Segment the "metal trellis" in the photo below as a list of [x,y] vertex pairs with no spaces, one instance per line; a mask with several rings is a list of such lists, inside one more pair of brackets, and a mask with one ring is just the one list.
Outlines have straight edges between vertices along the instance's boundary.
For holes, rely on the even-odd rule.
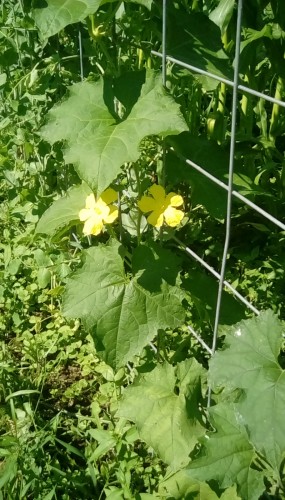
[[[221,188],[227,191],[227,198],[226,227],[222,260],[220,272],[218,272],[214,269],[191,249],[176,238],[176,242],[184,249],[187,254],[205,268],[217,279],[219,284],[216,304],[215,317],[211,348],[192,327],[188,326],[189,331],[211,356],[215,353],[220,318],[222,295],[223,289],[226,288],[246,306],[258,316],[259,310],[254,306],[233,287],[229,282],[225,280],[225,276],[231,229],[232,202],[235,197],[282,230],[285,230],[285,224],[270,214],[238,192],[233,189],[233,180],[236,137],[236,125],[238,97],[239,92],[247,93],[283,107],[285,107],[285,102],[255,90],[249,87],[239,84],[239,67],[241,36],[241,31],[243,0],[238,0],[237,5],[236,39],[235,48],[234,77],[232,81],[190,64],[188,64],[167,54],[166,40],[167,26],[167,0],[163,0],[162,33],[162,52],[152,51],[152,55],[162,58],[162,82],[164,86],[166,82],[166,70],[167,62],[174,64],[198,74],[207,76],[225,84],[233,89],[232,102],[231,127],[231,134],[229,158],[228,179],[228,183],[226,184],[189,158],[184,157],[179,153],[174,151],[176,155],[186,163],[189,167],[194,169],[202,175],[206,177]],[[209,386],[208,397],[208,403],[210,406],[211,390]]]

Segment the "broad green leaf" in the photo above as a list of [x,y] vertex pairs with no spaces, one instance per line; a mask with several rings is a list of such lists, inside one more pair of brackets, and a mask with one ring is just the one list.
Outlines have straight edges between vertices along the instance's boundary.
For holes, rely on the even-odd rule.
[[221,31],[222,35],[224,34],[227,28],[232,16],[234,8],[236,4],[235,0],[220,0],[220,1],[215,9],[210,13],[209,18],[212,21],[217,25],[218,25]]
[[66,196],[55,201],[44,213],[37,224],[36,233],[42,233],[53,236],[64,227],[79,221],[79,211],[85,207],[85,201],[87,196],[91,193],[91,189],[84,183],[82,185],[74,187],[68,190]]
[[[62,30],[67,25],[82,21],[89,15],[95,13],[99,8],[101,6],[105,4],[114,2],[117,0],[46,0],[47,5],[43,8],[38,8],[34,9],[33,14],[36,24],[39,29],[42,38],[46,39]],[[152,0],[128,0],[143,5],[150,9],[151,8]]]
[[15,454],[11,454],[8,458],[1,462],[1,467],[0,486],[1,491],[5,485],[13,480],[17,474],[18,470],[17,463],[17,457],[16,452]]
[[115,121],[113,116],[106,107],[103,96],[104,85],[103,80],[96,82],[85,82],[76,84],[71,87],[70,96],[66,101],[55,107],[49,112],[49,121],[42,131],[42,136],[51,143],[62,140],[66,141],[66,148],[64,156],[67,163],[74,163],[80,177],[99,194],[117,177],[123,164],[129,161],[136,161],[140,155],[139,146],[142,139],[149,135],[158,134],[165,136],[172,134],[178,134],[187,128],[178,106],[166,92],[153,72],[149,72],[145,83],[142,87],[140,96],[127,118]]
[[245,394],[238,406],[244,422],[247,427],[251,441],[260,453],[265,455],[274,468],[278,469],[285,452],[284,418],[285,412],[285,372],[278,363],[278,358],[283,340],[282,335],[282,325],[271,311],[262,312],[259,317],[244,321],[234,326],[226,338],[226,349],[215,354],[210,364],[210,378],[213,384],[233,389],[237,388],[244,389]]
[[188,13],[182,10],[179,13],[174,7],[172,12],[170,4],[168,10],[169,20],[167,38],[168,54],[186,63],[225,78],[232,78],[233,74],[229,60],[223,48],[221,37],[220,28],[205,15],[201,13],[195,12]]
[[59,32],[67,25],[84,20],[89,15],[95,13],[103,2],[100,0],[46,0],[46,7],[33,10],[33,16],[35,20],[36,24],[40,31],[41,37],[45,39]]
[[137,275],[137,281],[139,285],[151,292],[159,292],[164,281],[171,285],[175,286],[176,284],[177,278],[181,264],[181,259],[175,254],[169,250],[163,248],[155,242],[150,242],[148,246],[143,244],[136,248],[133,255],[132,266],[133,273]]
[[[175,470],[187,464],[189,460],[189,455],[200,437],[205,433],[205,429],[201,422],[201,416],[198,407],[201,396],[200,388],[203,369],[194,358],[185,361],[175,367],[168,364],[158,365],[153,371],[142,376],[133,386],[126,389],[119,407],[118,415],[129,419],[135,422],[141,438],[156,451],[161,458]],[[175,392],[176,387],[180,388],[179,393]]]
[[163,499],[168,493],[168,497],[171,496],[171,499],[178,500],[200,500],[204,499],[211,500],[218,500],[218,497],[214,491],[210,487],[207,483],[199,481],[188,476],[183,469],[169,478],[162,482],[159,487],[159,491],[161,492]]
[[68,280],[63,301],[63,312],[66,316],[82,318],[89,329],[93,329],[93,334],[97,345],[97,349],[107,363],[116,369],[123,365],[141,352],[147,343],[154,338],[158,330],[168,327],[174,328],[183,322],[184,316],[184,311],[180,302],[179,289],[163,280],[159,290],[153,293],[147,288],[148,284],[144,282],[143,287],[139,282],[140,273],[131,280],[125,275],[123,261],[119,253],[122,249],[115,244],[108,246],[100,246],[91,248],[84,252],[84,262],[82,267]]
[[240,415],[233,405],[227,404],[221,404],[209,409],[210,419],[212,424],[216,431],[208,434],[202,441],[204,445],[203,452],[203,456],[192,461],[185,471],[190,477],[205,481],[216,480],[221,488],[227,488],[237,483],[237,491],[243,500],[258,500],[261,494],[264,490],[263,478],[263,474],[251,468],[251,466],[255,453],[253,446],[249,441],[247,434]]
[[166,493],[171,496],[174,500],[217,500],[220,498],[223,500],[240,500],[240,498],[236,492],[236,485],[224,491],[220,497],[213,491],[207,483],[198,481],[198,480],[192,478],[182,469],[163,481],[159,487],[159,491],[165,496]]

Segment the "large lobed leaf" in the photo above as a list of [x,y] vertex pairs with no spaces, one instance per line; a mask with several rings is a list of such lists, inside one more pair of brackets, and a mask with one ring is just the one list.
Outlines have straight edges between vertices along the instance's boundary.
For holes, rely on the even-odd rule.
[[[180,301],[179,290],[164,280],[165,276],[161,276],[159,288],[153,293],[151,286],[144,278],[143,285],[138,282],[143,274],[142,268],[132,280],[125,275],[123,261],[119,253],[122,249],[116,243],[108,246],[100,246],[91,248],[84,252],[84,262],[82,267],[74,273],[68,281],[63,301],[63,312],[67,317],[82,318],[88,328],[93,330],[93,334],[97,345],[97,349],[107,363],[116,369],[123,365],[141,352],[147,343],[154,338],[158,330],[168,327],[174,328],[183,322],[184,316],[184,311]],[[152,277],[157,273],[154,266]],[[175,256],[173,256],[174,265],[175,267]],[[159,277],[155,280],[158,284]]]
[[[107,3],[115,2],[117,0],[46,0],[47,5],[43,8],[36,8],[33,12],[33,16],[42,38],[46,39],[62,30],[67,25],[82,21],[89,15],[95,13],[99,8],[101,6]],[[150,9],[151,8],[152,0],[128,0],[143,5]]]
[[210,363],[210,381],[217,386],[223,385],[231,389],[239,388],[244,390],[244,396],[238,404],[239,411],[248,430],[250,439],[259,452],[264,454],[273,467],[278,469],[284,456],[285,450],[284,418],[285,412],[285,372],[278,363],[278,358],[283,340],[282,335],[282,325],[271,311],[262,312],[259,317],[244,321],[234,326],[226,338],[226,349],[215,354]]
[[139,149],[140,142],[147,136],[157,134],[164,136],[171,134],[177,134],[188,128],[180,112],[178,106],[166,92],[153,72],[149,72],[145,83],[142,87],[140,97],[133,107],[129,115],[122,121],[116,121],[106,106],[104,100],[104,84],[103,79],[95,83],[91,82],[77,83],[70,88],[70,96],[67,100],[53,108],[49,113],[49,121],[42,131],[42,136],[51,143],[62,140],[66,142],[66,148],[64,156],[67,163],[73,163],[82,179],[99,194],[117,177],[121,167],[125,162],[138,160],[140,154]]
[[193,461],[185,471],[189,478],[193,478],[204,481],[216,480],[221,488],[226,488],[231,486],[236,483],[238,493],[243,500],[258,500],[261,494],[264,490],[263,478],[263,474],[251,468],[251,466],[255,453],[253,445],[249,442],[244,425],[238,412],[234,406],[229,404],[220,404],[209,410],[211,423],[216,430],[203,438],[203,456]]
[[[201,415],[199,411],[199,402],[201,398],[200,385],[204,370],[195,359],[189,359],[174,367],[168,364],[158,365],[153,371],[142,376],[132,387],[128,387],[125,392],[119,408],[118,415],[129,419],[135,422],[141,438],[157,452],[161,458],[175,470],[185,465],[189,460],[189,454],[196,444],[198,439],[205,433],[205,429],[201,422]],[[174,392],[177,385],[179,389],[179,393]]]

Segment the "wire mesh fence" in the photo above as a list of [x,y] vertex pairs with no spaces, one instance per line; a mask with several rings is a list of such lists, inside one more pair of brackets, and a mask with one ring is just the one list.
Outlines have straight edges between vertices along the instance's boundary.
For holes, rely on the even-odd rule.
[[[212,344],[210,347],[198,333],[194,330],[192,326],[188,326],[189,331],[200,343],[209,354],[214,354],[216,348],[218,332],[218,328],[220,321],[222,294],[224,287],[228,290],[240,301],[255,314],[258,315],[259,311],[254,305],[237,291],[225,278],[227,263],[227,257],[231,233],[232,203],[235,198],[246,205],[276,226],[282,230],[285,230],[285,224],[233,188],[233,180],[235,160],[236,130],[237,113],[239,96],[240,93],[246,93],[285,108],[285,102],[269,95],[255,90],[240,83],[239,74],[239,67],[241,48],[241,38],[242,22],[243,0],[238,0],[237,5],[236,37],[235,44],[234,76],[232,80],[224,78],[211,72],[185,62],[174,57],[168,54],[167,39],[167,11],[169,3],[167,0],[163,0],[162,33],[162,52],[152,51],[152,55],[162,59],[162,81],[165,86],[166,81],[167,63],[170,63],[186,69],[194,73],[207,76],[232,88],[231,122],[230,145],[228,164],[228,183],[226,184],[213,175],[202,166],[178,152],[174,153],[190,168],[195,169],[200,175],[205,177],[227,192],[227,207],[226,212],[224,245],[220,269],[217,271],[189,247],[183,244],[177,239],[176,240],[184,249],[186,253],[203,267],[217,279],[219,284],[215,312],[215,318],[212,339]],[[210,390],[209,388],[208,402],[210,405]],[[191,26],[187,27],[191,32]]]

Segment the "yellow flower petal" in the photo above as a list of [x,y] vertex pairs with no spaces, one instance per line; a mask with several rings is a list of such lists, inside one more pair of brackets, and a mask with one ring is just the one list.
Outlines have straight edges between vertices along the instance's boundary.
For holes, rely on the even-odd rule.
[[80,222],[81,221],[86,221],[92,214],[92,210],[84,208],[85,209],[80,210],[79,215]]
[[154,198],[146,196],[142,196],[141,200],[138,201],[138,206],[141,211],[145,213],[155,210],[157,207],[157,203],[154,199]]
[[182,205],[183,205],[183,200],[182,196],[176,194],[176,193],[170,192],[166,197],[166,204],[169,205],[169,204],[173,207],[178,207]]
[[94,213],[99,217],[102,219],[104,219],[109,216],[110,210],[110,209],[100,198],[97,202],[93,212]]
[[163,187],[160,185],[154,184],[150,187],[149,192],[152,195],[156,201],[161,203],[162,204],[164,203],[165,199],[165,191]]
[[108,205],[109,205],[118,199],[118,197],[117,193],[114,189],[110,188],[108,188],[102,193],[98,201],[101,200]]
[[96,204],[95,198],[93,193],[91,193],[91,194],[87,196],[86,200],[86,204],[85,208],[88,209],[94,209]]
[[171,227],[175,227],[179,225],[184,216],[184,212],[180,210],[178,210],[170,206],[164,211],[164,215],[166,223]]
[[102,218],[97,216],[98,215],[93,215],[93,216],[86,220],[86,221],[83,228],[83,232],[85,235],[89,235],[94,234],[92,235],[97,235],[102,231],[103,227],[103,223]]
[[106,223],[110,223],[114,222],[114,221],[118,216],[118,209],[114,205],[110,205],[109,207],[110,211],[109,215],[106,217],[104,217],[105,224]]
[[147,221],[152,225],[159,228],[160,227],[163,225],[163,211],[161,210],[155,210],[148,216]]

